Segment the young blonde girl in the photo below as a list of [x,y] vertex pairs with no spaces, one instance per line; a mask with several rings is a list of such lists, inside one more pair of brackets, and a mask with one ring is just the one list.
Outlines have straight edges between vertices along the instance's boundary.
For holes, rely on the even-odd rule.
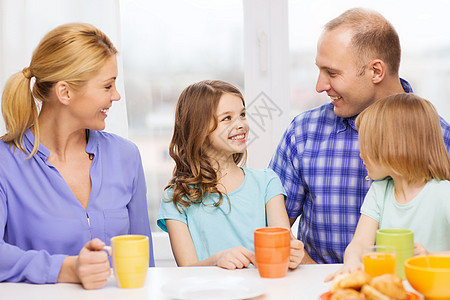
[[415,240],[414,255],[441,254],[450,254],[450,197],[450,159],[443,140],[439,117],[433,105],[428,101],[413,94],[396,94],[378,101],[362,112],[355,120],[359,133],[360,152],[370,178],[374,180],[361,208],[361,215],[353,239],[346,249],[344,257],[344,266],[340,272],[350,272],[362,267],[361,258],[363,247],[375,244],[377,228],[405,228],[413,230]]
[[[249,127],[245,113],[245,103],[242,95],[236,87],[223,81],[202,81],[189,86],[181,93],[176,107],[175,126],[169,153],[176,163],[173,176],[165,190],[165,194],[161,204],[157,223],[163,230],[168,231],[174,256],[178,266],[213,265],[229,269],[242,268],[255,263],[253,251],[253,232],[256,228],[270,226],[290,227],[284,204],[285,192],[278,177],[272,170],[257,170],[240,167],[246,156],[246,143],[249,133]],[[296,268],[304,255],[302,243],[294,238],[291,242],[291,255],[290,268]]]

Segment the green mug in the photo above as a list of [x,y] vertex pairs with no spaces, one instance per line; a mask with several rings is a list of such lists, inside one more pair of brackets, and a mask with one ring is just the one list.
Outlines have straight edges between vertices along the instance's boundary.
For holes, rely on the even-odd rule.
[[378,229],[376,235],[376,245],[391,246],[396,248],[397,261],[396,266],[396,272],[402,279],[406,279],[405,275],[404,266],[404,261],[409,258],[413,256],[414,244],[414,235],[412,231],[408,229],[394,228],[388,228],[386,229]]

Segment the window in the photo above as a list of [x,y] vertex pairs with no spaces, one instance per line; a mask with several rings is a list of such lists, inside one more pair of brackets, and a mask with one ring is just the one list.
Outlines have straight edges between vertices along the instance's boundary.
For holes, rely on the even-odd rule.
[[358,7],[364,7],[373,9],[379,12],[391,22],[398,32],[402,49],[402,59],[400,67],[400,76],[410,82],[415,92],[433,103],[442,117],[448,121],[450,117],[450,92],[446,87],[450,79],[450,35],[446,32],[450,25],[450,19],[446,16],[450,8],[450,2],[441,0],[419,1],[407,1],[409,2],[382,0],[377,1],[361,0],[344,0],[340,1],[326,0],[317,1],[313,0],[289,0],[290,49],[291,57],[291,100],[290,105],[292,117],[301,112],[329,101],[325,93],[319,94],[315,92],[315,85],[318,74],[318,70],[314,63],[315,58],[317,41],[325,23],[337,16],[349,8]]
[[148,190],[148,195],[150,222],[153,233],[161,230],[155,224],[163,191],[171,177],[174,164],[168,153],[168,149],[173,131],[175,105],[182,90],[192,83],[207,79],[220,79],[237,85],[242,90],[244,81],[243,60],[243,16],[242,1],[238,0],[228,1],[193,0],[149,1],[144,0],[130,1],[123,0],[120,7],[123,38],[122,51],[129,126],[129,138],[138,145],[142,157]]

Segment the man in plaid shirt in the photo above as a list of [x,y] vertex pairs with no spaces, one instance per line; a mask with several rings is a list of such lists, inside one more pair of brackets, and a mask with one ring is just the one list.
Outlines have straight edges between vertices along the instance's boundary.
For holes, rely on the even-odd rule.
[[[303,263],[342,263],[344,250],[351,240],[360,216],[360,208],[371,183],[367,176],[367,172],[360,157],[358,137],[354,122],[357,115],[376,100],[395,93],[412,92],[411,86],[404,80],[399,78],[398,73],[401,53],[398,35],[390,23],[382,16],[376,12],[363,9],[351,9],[326,24],[318,43],[316,59],[316,64],[320,70],[316,87],[317,93],[326,92],[331,99],[330,103],[300,114],[292,122],[285,132],[269,165],[279,176],[287,192],[286,207],[292,225],[299,216],[298,238],[304,242],[306,253]],[[450,152],[450,126],[441,118],[444,140]]]

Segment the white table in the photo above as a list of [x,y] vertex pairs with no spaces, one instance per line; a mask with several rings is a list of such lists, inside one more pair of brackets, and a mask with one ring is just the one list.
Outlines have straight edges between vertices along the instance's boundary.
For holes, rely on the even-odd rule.
[[[22,283],[0,283],[0,299],[64,299],[68,300],[89,299],[98,300],[133,299],[168,299],[160,288],[168,282],[175,282],[180,279],[190,277],[201,277],[207,279],[232,276],[261,280],[265,287],[265,293],[253,299],[296,299],[317,300],[319,296],[329,290],[330,283],[323,283],[324,278],[329,274],[339,269],[341,265],[337,264],[328,265],[301,265],[298,269],[288,272],[286,277],[278,279],[268,279],[260,278],[257,269],[253,268],[238,270],[227,270],[216,267],[190,267],[178,268],[174,267],[166,268],[157,267],[149,269],[146,281],[145,287],[136,289],[123,289],[117,288],[114,279],[109,279],[107,285],[97,290],[85,290],[78,284],[54,284],[38,285]],[[413,291],[405,280],[406,289]]]

